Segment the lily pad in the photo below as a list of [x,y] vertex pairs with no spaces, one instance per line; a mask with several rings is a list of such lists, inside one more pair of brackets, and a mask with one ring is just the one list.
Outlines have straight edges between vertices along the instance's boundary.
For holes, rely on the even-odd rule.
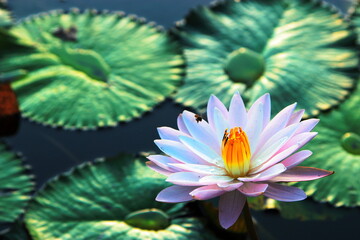
[[335,174],[327,178],[308,182],[295,183],[296,185],[304,190],[307,194],[312,196],[315,200],[329,202],[337,206],[360,206],[360,178],[358,177],[360,170],[360,113],[359,109],[360,101],[360,90],[358,85],[357,90],[337,109],[325,114],[320,115],[320,121],[315,130],[319,132],[318,136],[306,146],[312,151],[314,155],[305,161],[306,166],[316,167],[320,167],[324,169],[335,171]]
[[8,31],[9,31],[9,29],[13,23],[13,19],[10,12],[6,9],[2,7],[4,7],[0,1],[0,53],[4,50],[2,49],[8,48],[9,45],[12,45],[12,41],[15,41],[10,35]]
[[355,1],[349,9],[348,14],[351,21],[355,27],[355,30],[358,36],[358,43],[360,43],[360,8],[360,3],[359,1]]
[[1,3],[0,5],[0,28],[7,27],[9,27],[12,23],[12,19],[9,11],[6,10],[1,8]]
[[8,52],[1,60],[0,72],[9,72],[20,69],[27,70],[29,74],[13,82],[13,87],[18,96],[21,110],[23,115],[37,122],[52,126],[61,126],[69,129],[93,129],[99,127],[114,126],[120,121],[129,121],[152,109],[157,104],[174,91],[182,80],[184,60],[180,49],[171,37],[153,23],[146,23],[144,19],[133,16],[127,16],[119,12],[100,12],[89,10],[83,12],[73,9],[68,12],[53,11],[31,16],[20,22],[12,28],[11,33],[18,38],[23,45],[34,48],[33,50]]
[[155,173],[145,165],[145,158],[138,158],[128,155],[123,155],[114,158],[97,160],[93,163],[86,163],[50,181],[37,195],[31,203],[25,218],[27,227],[34,240],[66,239],[101,239],[105,240],[122,239],[174,240],[181,239],[213,239],[207,232],[199,219],[187,216],[182,204],[169,204],[156,202],[155,198],[159,191],[169,185],[160,174]]
[[24,211],[24,209],[27,205],[31,197],[31,194],[34,188],[33,176],[29,174],[29,170],[27,166],[25,166],[21,157],[14,153],[8,150],[4,143],[0,143],[0,223],[9,223],[15,221]]
[[173,31],[184,47],[184,51],[188,66],[184,85],[179,90],[175,97],[176,101],[204,112],[208,98],[211,94],[215,94],[227,105],[235,91],[239,91],[249,104],[265,93],[271,93],[273,112],[277,112],[291,103],[298,102],[298,107],[306,109],[308,115],[317,115],[319,111],[328,109],[342,101],[353,87],[358,74],[357,69],[358,61],[356,43],[356,37],[349,23],[343,19],[337,10],[320,1],[314,0],[304,0],[300,1],[288,0],[225,0],[216,3],[209,7],[202,6],[191,11],[187,16]]

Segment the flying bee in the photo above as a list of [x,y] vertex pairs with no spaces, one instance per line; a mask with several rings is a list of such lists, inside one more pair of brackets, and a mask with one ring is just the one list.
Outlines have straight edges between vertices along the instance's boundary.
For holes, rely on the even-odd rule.
[[201,122],[203,118],[202,117],[201,115],[195,114],[195,119],[197,123]]

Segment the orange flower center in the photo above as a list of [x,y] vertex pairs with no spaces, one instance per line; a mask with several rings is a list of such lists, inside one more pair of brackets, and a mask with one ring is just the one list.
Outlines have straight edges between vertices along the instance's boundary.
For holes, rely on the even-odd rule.
[[230,132],[226,129],[223,137],[222,144],[222,156],[226,170],[230,176],[235,178],[240,177],[246,176],[249,170],[250,165],[250,161],[251,155],[249,142],[246,133],[239,127],[235,127],[230,130]]

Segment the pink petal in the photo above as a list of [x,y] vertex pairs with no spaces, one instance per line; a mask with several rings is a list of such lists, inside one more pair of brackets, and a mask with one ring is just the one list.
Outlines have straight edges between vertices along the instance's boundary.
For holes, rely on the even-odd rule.
[[249,111],[248,113],[247,120],[247,124],[245,128],[245,131],[247,135],[249,141],[251,153],[255,152],[258,140],[261,133],[263,129],[262,126],[263,126],[264,112],[264,108],[262,103],[258,103],[258,104],[252,106]]
[[224,118],[222,114],[218,108],[215,108],[214,111],[214,126],[217,138],[218,145],[221,146],[222,140],[225,130],[229,128],[229,124],[227,120],[225,119]]
[[264,194],[267,197],[272,198],[276,200],[283,201],[287,202],[298,201],[305,199],[307,197],[304,191],[298,188],[289,186],[286,186],[278,184],[269,184],[268,188]]
[[157,128],[160,138],[166,140],[179,141],[179,136],[183,136],[187,134],[184,133],[169,127],[160,127],[158,128]]
[[306,132],[310,132],[317,124],[320,120],[318,119],[308,119],[306,120],[305,120],[301,122],[300,121],[299,127],[295,133],[295,135],[298,134]]
[[246,197],[238,191],[231,191],[233,192],[228,192],[224,194],[220,197],[219,206],[219,217],[220,225],[224,228],[226,229],[230,227],[236,222],[240,215],[246,201]]
[[238,91],[233,95],[233,97],[230,104],[229,111],[229,115],[230,129],[236,127],[240,127],[244,129],[245,125],[246,127],[247,118],[247,114],[245,106],[243,101]]
[[177,185],[186,186],[201,186],[206,185],[208,184],[200,183],[199,180],[205,175],[197,174],[199,173],[187,172],[175,172],[177,173],[173,173],[165,180],[167,181]]
[[184,170],[198,173],[208,175],[225,175],[227,174],[225,170],[222,168],[221,168],[214,166],[198,164],[170,164],[170,165]]
[[220,146],[218,143],[215,131],[211,128],[209,124],[204,120],[197,122],[194,114],[188,111],[184,111],[183,114],[183,119],[186,126],[192,137],[200,142],[201,142],[207,145],[217,152],[220,153]]
[[210,125],[213,129],[215,129],[214,120],[214,112],[215,108],[218,108],[222,114],[225,119],[228,119],[228,114],[229,116],[227,109],[224,105],[216,96],[212,95],[211,96],[208,102],[207,109],[207,118]]
[[216,185],[211,185],[209,186],[205,186],[197,188],[191,192],[190,193],[190,194],[194,199],[199,200],[205,200],[220,196],[221,195],[225,193],[225,191],[220,188]]
[[277,164],[278,163],[293,153],[298,150],[298,145],[295,145],[275,155],[270,159],[257,167],[253,169],[251,169],[251,174],[255,174],[260,172],[268,168],[273,165]]
[[250,181],[252,182],[265,181],[275,177],[276,176],[287,170],[285,166],[283,164],[279,163],[279,164],[274,165],[271,167],[258,174],[252,176],[246,177],[242,177],[238,178],[239,181],[250,182]]
[[227,176],[210,175],[209,176],[205,176],[200,179],[199,182],[209,184],[214,184],[225,183],[230,182],[234,180],[234,178]]
[[312,152],[308,150],[305,150],[298,152],[287,158],[281,163],[288,169],[294,167],[302,162],[310,156],[312,155]]
[[303,146],[308,142],[314,138],[317,134],[317,132],[304,132],[306,133],[301,133],[294,136],[279,150],[279,152],[283,151],[288,148],[294,145],[298,145],[298,149],[299,149]]
[[237,189],[245,183],[242,182],[230,182],[226,183],[218,183],[217,185],[223,189],[225,191],[232,191],[236,189]]
[[281,130],[267,140],[265,144],[261,143],[260,144],[255,153],[254,153],[251,158],[252,160],[252,164],[251,162],[252,167],[256,167],[262,164],[270,159],[293,135],[296,131],[299,125],[297,124],[293,124]]
[[223,167],[224,165],[222,158],[222,157],[208,146],[190,137],[186,136],[180,136],[179,138],[182,143],[198,156],[209,163],[212,164]]
[[252,169],[256,168],[262,164],[266,163],[269,159],[277,153],[278,153],[282,146],[288,141],[288,137],[284,137],[280,139],[279,139],[276,141],[267,146],[266,147],[263,151],[262,149],[261,155],[255,156],[255,155],[251,157],[251,167]]
[[167,156],[161,155],[151,155],[146,158],[148,159],[160,167],[165,169],[166,170],[173,172],[174,170],[175,169],[168,165],[170,163],[180,163],[180,162],[174,159]]
[[287,126],[291,125],[295,123],[299,123],[300,122],[305,111],[306,110],[302,109],[298,111],[293,113],[290,118],[287,124]]
[[265,128],[262,133],[260,137],[259,146],[263,146],[261,145],[266,143],[265,142],[282,129],[286,126],[293,112],[296,107],[296,104],[292,104],[281,111],[273,118]]
[[[263,121],[262,119],[263,124],[262,129],[264,129],[269,122],[270,121],[271,113],[271,103],[270,94],[268,93],[266,93],[255,101],[252,105],[253,106],[258,104],[262,104],[263,106]],[[249,114],[251,110],[251,108],[250,107]]]
[[189,131],[188,131],[186,126],[183,120],[182,114],[178,114],[180,115],[178,116],[177,121],[178,129],[182,132],[188,135],[190,135]]
[[205,164],[206,162],[188,149],[186,146],[179,142],[167,140],[154,140],[155,143],[161,151],[162,151],[166,154],[179,161],[185,163],[196,163]]
[[147,161],[146,164],[147,166],[158,173],[162,174],[163,175],[167,176],[173,173],[174,172],[170,171],[164,169],[160,167],[154,163],[150,161]]
[[268,186],[268,184],[261,184],[249,182],[245,182],[241,187],[240,186],[238,190],[246,196],[253,197],[258,196],[264,193]]
[[310,167],[302,167],[298,166],[288,170],[272,179],[270,180],[273,182],[293,182],[306,181],[313,180],[328,176],[334,173],[333,171],[329,171],[321,169]]
[[176,185],[163,189],[157,196],[155,201],[173,203],[184,202],[193,200],[193,198],[188,194],[192,191],[197,187],[178,186]]

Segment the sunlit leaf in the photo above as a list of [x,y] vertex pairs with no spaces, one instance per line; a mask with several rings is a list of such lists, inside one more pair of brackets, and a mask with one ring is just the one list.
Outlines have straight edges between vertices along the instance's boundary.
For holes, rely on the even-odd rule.
[[20,214],[24,213],[24,208],[26,207],[29,200],[34,187],[33,177],[28,173],[28,167],[24,165],[22,158],[16,154],[8,150],[4,143],[0,143],[0,223],[7,222],[12,222],[18,218]]
[[355,26],[355,30],[358,36],[358,43],[360,43],[360,2],[358,1],[354,1],[352,5],[349,10],[349,17],[351,21]]
[[185,47],[185,55],[188,65],[185,83],[179,90],[175,98],[179,102],[187,106],[191,106],[198,110],[203,110],[210,95],[214,94],[222,100],[225,104],[229,103],[232,95],[237,90],[251,103],[266,92],[271,93],[273,112],[277,112],[290,103],[298,102],[298,107],[306,109],[308,115],[317,115],[319,111],[328,109],[342,101],[353,86],[357,76],[358,52],[356,48],[356,37],[348,23],[341,16],[338,12],[321,1],[309,0],[296,1],[292,0],[227,0],[216,3],[210,7],[199,7],[191,11],[188,15],[173,31]]
[[8,47],[14,43],[11,42],[16,41],[11,36],[9,33],[9,29],[12,25],[13,23],[13,19],[10,13],[7,9],[3,8],[4,6],[0,1],[0,54],[1,54],[3,49]]
[[313,156],[305,161],[306,166],[316,167],[325,169],[335,171],[335,174],[325,178],[313,181],[295,184],[305,190],[307,194],[312,196],[316,200],[329,202],[337,206],[360,206],[360,180],[359,176],[360,168],[360,113],[359,109],[360,103],[360,90],[358,86],[356,91],[337,109],[325,114],[320,115],[320,122],[315,129],[319,133],[317,137],[307,145],[307,148],[313,152]]
[[164,182],[164,177],[150,170],[144,163],[144,159],[126,155],[114,158],[98,160],[93,163],[86,163],[50,181],[37,195],[30,205],[29,210],[25,218],[27,226],[34,240],[43,240],[60,239],[64,240],[101,239],[106,240],[123,239],[140,240],[144,239],[153,240],[161,239],[165,240],[190,239],[198,240],[205,239],[213,239],[206,231],[199,219],[184,215],[183,204],[169,204],[156,202],[155,198],[159,191],[170,184]]
[[[9,12],[7,10],[0,8],[0,28],[7,27],[11,25],[12,23],[12,19]],[[1,4],[0,6],[1,8]]]
[[183,72],[183,59],[181,51],[175,42],[162,30],[151,23],[147,23],[142,19],[116,12],[112,13],[87,10],[83,12],[74,9],[66,13],[59,11],[52,11],[29,17],[22,21],[12,29],[11,33],[17,37],[22,44],[33,48],[33,50],[9,52],[1,58],[0,72],[9,72],[19,69],[27,70],[28,74],[12,84],[18,96],[23,115],[37,122],[53,126],[61,126],[65,128],[90,129],[106,126],[114,126],[120,121],[128,121],[150,110],[172,92],[181,81]]

